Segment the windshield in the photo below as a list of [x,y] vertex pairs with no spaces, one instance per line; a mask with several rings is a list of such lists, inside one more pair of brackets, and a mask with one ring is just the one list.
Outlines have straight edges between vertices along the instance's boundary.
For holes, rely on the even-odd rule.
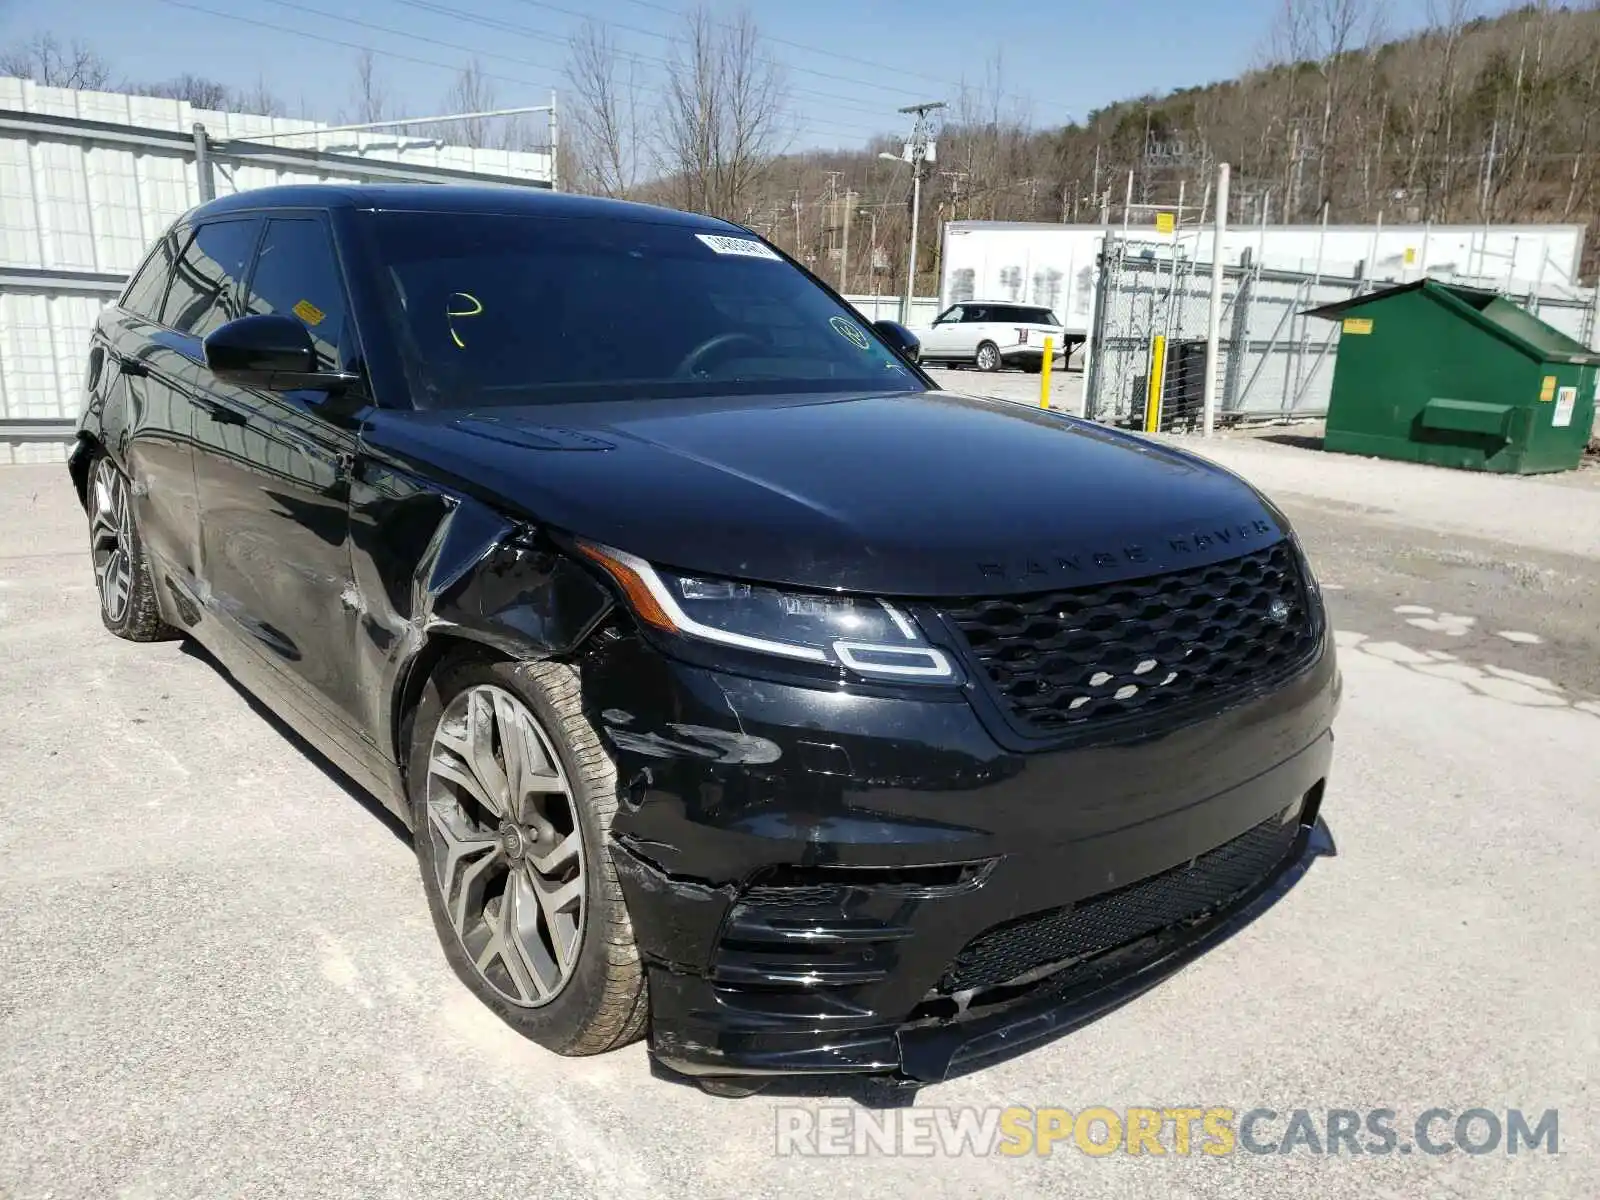
[[392,290],[390,306],[422,407],[445,408],[747,393],[924,390],[921,382],[871,331],[867,322],[751,236],[708,234],[686,226],[608,219],[430,213],[371,212],[379,259]]

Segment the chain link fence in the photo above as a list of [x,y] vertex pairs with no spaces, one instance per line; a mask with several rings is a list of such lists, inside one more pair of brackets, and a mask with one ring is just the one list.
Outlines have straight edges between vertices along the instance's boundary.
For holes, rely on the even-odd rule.
[[[1109,240],[1099,268],[1085,392],[1085,413],[1092,419],[1130,427],[1185,431],[1201,427],[1205,381],[1205,355],[1211,293],[1211,265],[1174,256],[1169,245]],[[1216,421],[1223,426],[1247,421],[1312,419],[1326,415],[1340,330],[1339,323],[1308,317],[1305,311],[1382,287],[1363,278],[1276,270],[1245,262],[1224,267],[1218,362]],[[1591,344],[1595,296],[1584,289],[1508,292],[1503,283],[1454,276],[1447,281],[1496,290],[1582,343]]]

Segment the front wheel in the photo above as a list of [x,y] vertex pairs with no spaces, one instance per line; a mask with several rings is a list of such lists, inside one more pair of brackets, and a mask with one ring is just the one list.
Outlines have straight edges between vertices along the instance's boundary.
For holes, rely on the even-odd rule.
[[1000,353],[995,343],[985,342],[978,347],[975,361],[979,370],[986,372],[994,372],[999,370],[1001,365]]
[[640,1036],[648,1010],[644,974],[606,841],[616,808],[615,769],[581,710],[577,672],[561,663],[448,662],[429,682],[414,720],[408,784],[421,871],[432,918],[450,964],[469,988],[513,1029],[564,1056],[602,1053]]

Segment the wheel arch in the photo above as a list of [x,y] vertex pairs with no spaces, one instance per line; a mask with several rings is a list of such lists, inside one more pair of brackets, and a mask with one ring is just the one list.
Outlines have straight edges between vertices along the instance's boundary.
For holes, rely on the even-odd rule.
[[106,449],[94,434],[86,430],[80,430],[68,455],[67,464],[69,474],[81,507],[88,512],[88,497],[87,492],[90,473],[95,459],[107,453]]
[[398,674],[391,709],[392,715],[390,733],[394,758],[404,782],[408,773],[413,724],[424,690],[444,663],[462,659],[473,659],[485,662],[519,662],[518,656],[468,631],[457,628],[445,628],[431,632]]

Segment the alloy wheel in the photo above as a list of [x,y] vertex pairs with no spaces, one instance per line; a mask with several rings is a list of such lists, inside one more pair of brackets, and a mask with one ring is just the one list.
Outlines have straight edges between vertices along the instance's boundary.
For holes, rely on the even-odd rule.
[[574,792],[548,735],[526,705],[507,689],[487,684],[468,687],[450,701],[437,723],[430,751],[426,814],[437,882],[453,930],[478,974],[506,1000],[521,1007],[539,1007],[556,998],[571,978],[581,950],[586,900],[585,852]]
[[101,458],[97,464],[91,487],[91,550],[98,591],[107,619],[115,623],[123,620],[130,602],[132,590],[132,518],[126,477],[107,459]]
[[994,348],[986,345],[980,348],[978,355],[978,366],[985,371],[992,371],[997,364],[998,354]]

